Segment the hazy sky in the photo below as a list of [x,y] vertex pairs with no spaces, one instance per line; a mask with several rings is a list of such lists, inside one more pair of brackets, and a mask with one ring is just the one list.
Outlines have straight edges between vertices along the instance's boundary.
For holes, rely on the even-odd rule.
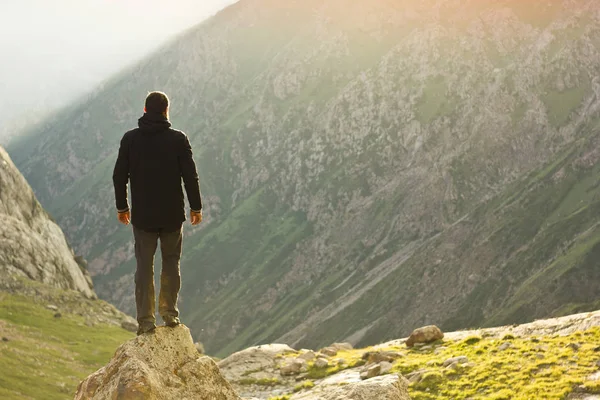
[[235,2],[235,0],[23,0],[0,0],[0,119],[5,122],[20,118],[35,109],[48,109],[63,105],[75,97],[91,90],[101,81],[117,71],[141,58],[170,37],[200,22],[224,7]]

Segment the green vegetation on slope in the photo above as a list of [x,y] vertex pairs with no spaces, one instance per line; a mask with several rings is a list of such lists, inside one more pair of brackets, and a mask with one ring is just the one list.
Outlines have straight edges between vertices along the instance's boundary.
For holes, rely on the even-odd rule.
[[[484,329],[482,336],[476,332],[457,340],[443,339],[423,348],[417,347],[409,349],[404,345],[381,346],[341,351],[335,357],[345,360],[345,364],[321,369],[315,368],[313,362],[309,363],[308,378],[319,379],[365,364],[362,355],[367,352],[378,351],[390,351],[401,355],[393,364],[391,372],[410,378],[409,393],[412,400],[492,400],[563,400],[579,386],[583,386],[587,394],[600,393],[600,382],[587,379],[599,371],[598,356],[600,340],[600,327],[595,327],[585,331],[578,331],[567,335],[543,334],[532,336],[513,336],[508,329],[504,335],[487,335]],[[446,360],[462,356],[466,357],[467,361],[450,367],[443,364]],[[306,385],[299,384],[300,390],[309,391],[320,382],[306,381]]]
[[[132,333],[125,331],[121,327],[100,323],[92,325],[84,317],[60,308],[61,317],[55,317],[56,312],[36,303],[32,298],[0,291],[0,337],[7,339],[0,342],[0,398],[8,400],[34,399],[38,400],[58,400],[71,399],[79,382],[108,362],[119,345],[133,337]],[[96,301],[97,305],[84,306],[87,312],[102,314],[102,301]],[[55,290],[58,299],[62,296],[61,291]],[[71,296],[64,291],[65,296]]]

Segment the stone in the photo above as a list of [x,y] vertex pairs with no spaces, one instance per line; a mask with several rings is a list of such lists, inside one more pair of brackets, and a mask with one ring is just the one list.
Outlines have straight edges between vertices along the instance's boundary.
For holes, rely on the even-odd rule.
[[296,375],[307,370],[307,362],[301,358],[297,358],[287,361],[280,369],[280,374],[283,376],[289,376]]
[[306,392],[293,394],[289,400],[410,400],[407,382],[399,376],[395,374],[390,374],[361,381],[348,383],[343,385],[336,384],[328,385],[318,385],[311,390]]
[[372,365],[367,367],[361,371],[360,375],[361,379],[369,379],[377,376],[380,375],[381,371],[381,365],[379,364],[374,364]]
[[204,345],[200,342],[195,342],[194,345],[199,354],[205,354],[205,350]]
[[61,318],[62,316],[63,315],[59,312],[57,312],[54,314],[54,318]]
[[338,351],[338,350],[332,347],[327,347],[320,350],[321,355],[322,354],[329,357],[333,357],[337,355]]
[[505,342],[499,346],[497,350],[504,351],[512,347],[512,344],[509,342]]
[[393,364],[389,362],[383,361],[379,364],[381,368],[380,373],[381,374],[386,374],[392,370]]
[[316,354],[315,352],[311,350],[306,350],[308,351],[302,352],[299,356],[299,358],[303,359],[306,361],[311,361],[315,359],[316,358]]
[[434,342],[443,339],[444,335],[443,333],[437,326],[431,325],[414,330],[406,341],[406,347],[413,347],[417,344],[426,344]]
[[121,328],[122,328],[130,332],[137,332],[138,325],[136,321],[135,323],[135,320],[131,321],[127,319],[121,322]]
[[327,359],[323,358],[319,358],[315,361],[314,366],[317,368],[326,368],[329,366],[329,362]]
[[416,383],[421,381],[422,377],[430,370],[425,369],[421,369],[410,373],[406,375],[406,379],[411,383]]
[[278,369],[277,362],[279,357],[286,355],[297,354],[297,352],[287,345],[283,344],[271,344],[252,347],[235,353],[220,361],[218,365],[226,379],[233,382],[241,380],[245,376],[254,371],[271,370]]
[[578,343],[570,343],[566,346],[574,351],[578,351],[580,349],[581,345]]
[[364,360],[369,364],[382,362],[383,361],[392,362],[397,359],[403,357],[403,355],[399,353],[395,352],[387,351],[372,351],[363,353],[362,358]]
[[225,379],[214,361],[209,357],[201,357],[194,346],[189,329],[183,325],[172,328],[166,327],[158,327],[153,334],[140,335],[119,347],[109,364],[99,370],[80,383],[75,396],[75,400],[121,400],[136,399],[159,400],[184,399],[205,400],[237,400],[241,399]]
[[443,352],[448,349],[448,348],[444,346],[439,346],[441,347],[437,347],[434,351],[434,354],[437,355],[441,354]]
[[2,337],[2,341],[4,342],[8,342],[10,340],[6,337]]
[[349,343],[335,343],[330,346],[328,346],[337,350],[337,351],[348,350],[353,350],[353,345]]
[[55,305],[50,304],[45,307],[48,309],[54,311],[58,311],[58,307]]
[[459,364],[465,364],[469,362],[467,357],[465,356],[457,356],[459,357],[455,357],[445,360],[443,363],[443,367],[447,367],[455,362]]

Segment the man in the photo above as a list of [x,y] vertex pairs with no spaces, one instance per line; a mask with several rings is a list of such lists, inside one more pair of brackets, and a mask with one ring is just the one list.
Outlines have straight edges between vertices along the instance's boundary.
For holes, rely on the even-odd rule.
[[[182,246],[182,224],[186,219],[182,180],[184,184],[191,210],[190,217],[192,225],[198,225],[202,220],[202,204],[197,171],[188,137],[183,132],[172,129],[169,120],[169,99],[163,92],[152,92],[146,97],[144,114],[138,121],[138,128],[125,133],[122,139],[113,175],[118,220],[125,225],[133,225],[137,266],[135,277],[135,291],[138,325],[138,335],[153,332],[156,327],[155,311],[154,258],[159,238],[163,260],[159,296],[159,313],[167,326],[176,326],[180,323],[177,302],[181,284],[180,261]],[[127,188],[129,181],[131,185],[131,212],[127,198]]]

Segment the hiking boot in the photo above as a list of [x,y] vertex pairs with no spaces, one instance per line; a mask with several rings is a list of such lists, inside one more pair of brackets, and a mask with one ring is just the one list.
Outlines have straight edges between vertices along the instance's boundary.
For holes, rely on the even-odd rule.
[[143,334],[152,333],[154,333],[156,326],[155,324],[143,324],[145,325],[140,325],[137,331],[137,335],[139,336]]
[[164,320],[166,326],[171,327],[175,327],[181,324],[181,322],[179,318],[178,317],[168,316],[163,316],[163,320]]

